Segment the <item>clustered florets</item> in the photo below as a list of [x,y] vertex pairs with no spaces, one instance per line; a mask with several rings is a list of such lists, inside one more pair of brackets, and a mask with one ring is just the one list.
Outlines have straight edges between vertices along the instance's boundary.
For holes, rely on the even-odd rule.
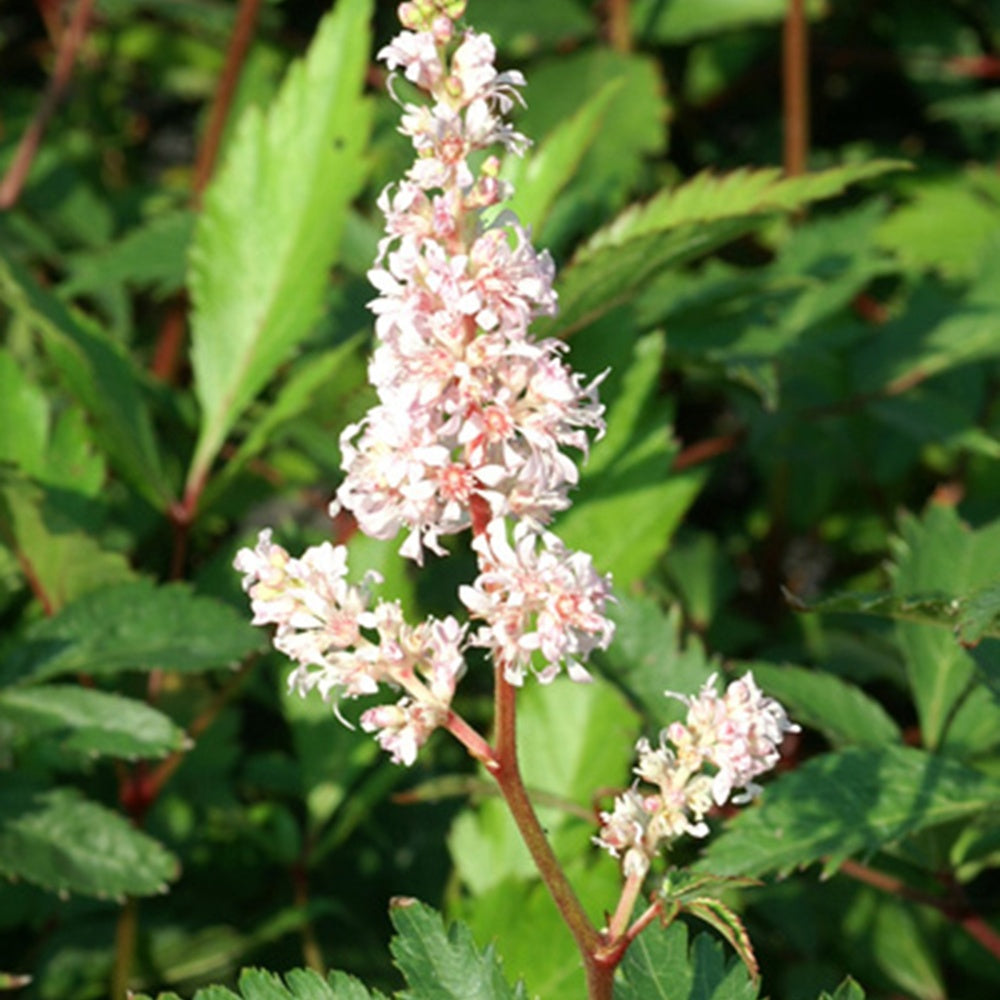
[[492,39],[469,30],[458,34],[453,22],[464,10],[464,0],[418,0],[400,7],[404,29],[378,56],[430,98],[429,103],[402,103],[401,131],[411,139],[417,158],[402,182],[385,190],[377,201],[386,219],[371,280],[379,295],[374,301],[376,345],[368,371],[379,400],[361,421],[342,432],[341,447],[345,477],[330,511],[348,510],[366,535],[387,540],[405,531],[401,553],[421,564],[426,550],[444,555],[441,537],[472,528],[480,576],[459,592],[472,617],[483,624],[471,633],[451,618],[408,627],[395,603],[367,608],[367,589],[347,586],[345,547],[320,546],[293,560],[263,532],[255,550],[243,549],[236,560],[253,603],[255,624],[276,624],[275,646],[298,663],[289,683],[303,694],[315,688],[330,701],[375,694],[384,683],[404,692],[396,703],[367,710],[359,720],[397,760],[410,764],[431,731],[446,722],[468,644],[488,648],[509,683],[522,684],[528,669],[547,682],[564,667],[574,680],[588,679],[582,660],[610,642],[614,627],[604,614],[611,587],[585,554],[570,551],[544,528],[555,512],[566,508],[578,469],[563,449],[588,452],[588,431],[605,431],[596,380],[587,384],[563,362],[564,344],[530,337],[529,323],[556,310],[552,262],[510,212],[498,211],[488,225],[483,213],[500,205],[510,194],[492,154],[475,170],[469,157],[494,145],[519,155],[528,143],[504,118],[520,99],[521,73],[496,71]]
[[684,834],[703,838],[709,831],[703,819],[713,805],[746,803],[760,790],[752,780],[772,768],[779,759],[779,748],[785,734],[800,729],[790,722],[782,705],[758,689],[751,672],[729,684],[722,696],[717,693],[714,674],[694,698],[667,692],[689,706],[685,723],[675,722],[662,732],[657,747],[644,738],[637,743],[638,762],[634,770],[638,780],[615,800],[614,811],[601,813],[602,829],[594,841],[622,860],[625,874],[642,876],[662,845]]
[[[360,423],[347,427],[340,439],[346,475],[335,502],[353,513],[364,533],[386,540],[407,531],[401,553],[420,562],[425,548],[442,555],[440,537],[470,528],[477,503],[490,519],[508,518],[540,527],[568,505],[567,493],[577,480],[576,464],[562,451],[567,447],[587,452],[587,428],[603,433],[603,413],[594,382],[587,385],[562,362],[563,344],[554,340],[534,341],[527,330],[535,317],[556,312],[552,258],[532,248],[529,234],[506,212],[485,227],[482,213],[508,197],[508,186],[498,179],[498,159],[489,156],[476,175],[469,163],[470,154],[500,143],[509,152],[521,153],[527,141],[504,121],[525,80],[518,72],[497,73],[490,37],[470,31],[453,40],[450,19],[437,17],[428,32],[403,31],[379,56],[432,98],[432,106],[404,104],[401,131],[411,138],[418,157],[402,183],[379,198],[387,226],[370,279],[380,294],[370,305],[376,316],[377,345],[368,373],[380,401]],[[448,43],[458,43],[448,61]]]

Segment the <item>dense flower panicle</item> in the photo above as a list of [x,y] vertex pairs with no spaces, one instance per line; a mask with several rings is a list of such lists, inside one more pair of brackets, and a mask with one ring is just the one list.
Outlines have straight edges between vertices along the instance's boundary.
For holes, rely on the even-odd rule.
[[419,706],[420,726],[410,725],[399,749],[393,744],[394,759],[404,760],[422,744],[433,729],[445,721],[457,681],[465,668],[466,629],[451,617],[440,620],[432,618],[413,627],[405,623],[398,603],[380,601],[370,610],[367,590],[346,584],[346,548],[325,543],[309,549],[297,560],[271,540],[271,530],[262,530],[255,548],[240,549],[233,565],[244,574],[243,586],[251,598],[254,624],[275,624],[274,647],[298,664],[288,679],[290,688],[303,695],[317,689],[327,701],[376,694],[384,683],[407,691],[408,703]]
[[595,572],[590,555],[568,550],[555,535],[547,533],[538,536],[525,521],[514,528],[514,545],[509,544],[505,522],[496,518],[473,543],[483,570],[472,586],[460,587],[460,597],[473,616],[487,623],[472,637],[472,643],[489,649],[510,683],[521,685],[535,653],[540,653],[546,665],[536,674],[543,683],[553,680],[563,664],[572,680],[589,680],[589,676],[581,664],[595,648],[607,648],[614,634],[614,624],[603,614],[610,595],[610,579]]
[[377,342],[368,373],[380,401],[361,422],[347,429],[341,440],[345,478],[334,504],[353,513],[364,533],[384,539],[406,530],[402,554],[421,562],[425,548],[441,554],[440,538],[469,528],[476,503],[487,505],[490,516],[529,520],[538,530],[569,504],[568,493],[577,480],[576,466],[563,449],[588,450],[588,431],[603,433],[603,409],[597,397],[597,380],[586,383],[563,362],[564,345],[530,338],[530,322],[557,310],[552,257],[533,248],[529,235],[512,213],[500,211],[487,227],[482,214],[510,195],[509,185],[499,180],[499,159],[490,154],[475,172],[468,156],[496,145],[520,154],[527,142],[503,120],[517,102],[525,79],[517,72],[498,72],[491,38],[470,30],[456,37],[441,4],[419,4],[400,13],[405,24],[420,28],[401,32],[378,55],[428,96],[429,104],[403,103],[401,131],[410,137],[418,157],[404,180],[379,196],[386,228],[370,278],[379,295],[372,301]]
[[674,694],[689,707],[685,723],[675,722],[661,733],[657,747],[644,738],[637,743],[636,783],[616,799],[612,812],[601,812],[602,828],[594,842],[622,860],[626,875],[644,875],[661,845],[685,834],[701,838],[709,832],[703,820],[711,807],[729,801],[734,788],[743,790],[731,799],[735,803],[746,802],[761,790],[751,780],[772,768],[779,758],[779,747],[786,733],[797,732],[800,727],[790,722],[783,707],[757,687],[751,672],[731,683],[721,697],[717,692],[713,675],[694,698]]
[[614,628],[604,614],[610,580],[596,573],[588,555],[569,551],[544,528],[566,506],[579,474],[567,448],[583,455],[605,429],[597,379],[587,381],[565,364],[565,344],[531,337],[530,323],[557,310],[553,261],[502,203],[511,192],[492,147],[520,155],[528,142],[504,117],[521,100],[522,74],[496,70],[494,45],[488,35],[454,28],[465,0],[414,0],[399,7],[403,29],[379,54],[393,74],[400,74],[429,98],[426,103],[402,102],[400,131],[410,138],[417,156],[402,182],[386,187],[377,201],[386,225],[371,272],[376,344],[368,370],[378,403],[339,439],[345,476],[330,510],[348,509],[366,535],[387,540],[405,533],[401,554],[421,564],[426,549],[443,556],[442,537],[473,528],[481,575],[460,596],[480,625],[473,636],[452,617],[408,626],[397,604],[381,601],[371,607],[367,587],[347,584],[346,548],[325,543],[294,559],[263,531],[255,548],[242,550],[235,559],[253,607],[255,624],[275,626],[274,645],[297,664],[288,683],[303,696],[314,689],[331,702],[378,693],[385,684],[400,692],[397,701],[365,710],[359,722],[397,762],[410,764],[433,729],[454,723],[450,705],[471,642],[490,649],[510,683],[521,684],[529,668],[547,682],[564,666],[572,679],[589,679],[581,661],[610,642]]

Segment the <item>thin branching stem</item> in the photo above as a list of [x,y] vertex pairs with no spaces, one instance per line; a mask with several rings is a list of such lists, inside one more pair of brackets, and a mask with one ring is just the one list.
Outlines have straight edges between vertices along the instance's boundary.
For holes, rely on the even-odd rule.
[[69,84],[78,51],[86,35],[94,6],[94,0],[78,0],[66,29],[61,34],[54,69],[34,117],[22,136],[12,161],[0,185],[0,210],[10,209],[18,201],[47,127]]

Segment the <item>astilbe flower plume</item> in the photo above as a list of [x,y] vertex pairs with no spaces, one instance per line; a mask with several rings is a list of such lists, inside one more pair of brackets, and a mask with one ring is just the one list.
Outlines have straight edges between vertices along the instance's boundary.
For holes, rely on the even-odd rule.
[[682,835],[704,837],[709,831],[703,819],[713,805],[746,803],[761,790],[752,780],[772,768],[779,760],[779,748],[785,734],[799,730],[776,700],[763,694],[749,671],[744,677],[729,684],[722,696],[718,695],[714,674],[695,697],[671,694],[689,707],[685,722],[675,722],[662,731],[656,747],[643,737],[637,744],[636,783],[616,799],[613,811],[601,813],[602,827],[594,842],[621,859],[626,875],[643,876],[661,847]]
[[604,614],[611,581],[596,572],[588,555],[569,550],[545,528],[555,513],[567,507],[578,469],[565,448],[587,455],[589,431],[604,434],[603,408],[596,393],[600,377],[588,383],[564,363],[565,344],[530,336],[531,320],[556,312],[552,259],[532,247],[530,234],[511,213],[498,208],[510,194],[496,155],[486,155],[477,170],[471,158],[494,147],[519,156],[528,144],[504,117],[521,101],[522,74],[496,71],[490,36],[454,26],[464,11],[464,0],[418,0],[399,7],[404,30],[378,53],[388,67],[426,95],[423,103],[402,102],[401,132],[412,141],[417,159],[399,184],[389,186],[378,199],[386,227],[369,277],[378,294],[372,302],[376,342],[368,373],[379,400],[360,422],[345,428],[340,441],[345,476],[330,511],[348,510],[364,533],[385,540],[405,531],[401,554],[422,564],[426,550],[445,555],[441,537],[472,529],[480,576],[459,593],[472,617],[483,623],[474,633],[451,617],[407,626],[398,605],[381,602],[369,609],[368,587],[346,584],[346,548],[327,543],[293,559],[263,531],[255,549],[243,549],[236,558],[258,624],[274,624],[274,646],[297,663],[289,684],[303,695],[314,688],[332,702],[377,693],[384,684],[403,692],[399,701],[369,709],[359,720],[399,762],[410,763],[431,731],[452,719],[450,706],[468,644],[488,648],[508,683],[521,684],[529,669],[548,682],[564,667],[573,680],[589,679],[582,661],[610,642],[614,627]]

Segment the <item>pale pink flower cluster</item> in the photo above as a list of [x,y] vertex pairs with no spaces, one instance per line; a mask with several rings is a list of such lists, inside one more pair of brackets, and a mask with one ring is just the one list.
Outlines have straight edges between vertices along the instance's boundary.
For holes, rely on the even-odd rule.
[[713,805],[746,803],[761,790],[752,780],[773,767],[780,757],[779,749],[785,734],[798,731],[779,702],[763,694],[750,672],[741,679],[730,683],[722,696],[718,695],[713,675],[694,698],[673,694],[689,707],[685,723],[675,722],[660,734],[659,746],[654,747],[644,738],[637,743],[638,762],[634,770],[638,781],[616,799],[613,811],[601,813],[602,829],[594,841],[622,860],[626,875],[642,876],[662,845],[685,834],[703,838],[709,832],[704,817]]
[[377,345],[368,373],[380,400],[361,422],[346,428],[340,440],[346,476],[333,506],[349,509],[366,535],[387,540],[406,530],[402,554],[421,562],[425,547],[441,555],[440,538],[494,517],[526,520],[539,529],[568,504],[567,493],[577,480],[577,467],[562,449],[588,450],[587,428],[603,433],[603,413],[594,382],[587,385],[562,362],[563,345],[555,340],[533,341],[527,330],[532,319],[556,311],[552,258],[533,249],[529,235],[511,214],[502,212],[487,226],[482,213],[508,197],[507,186],[498,179],[499,160],[489,155],[476,173],[468,157],[496,144],[519,153],[527,142],[504,121],[525,81],[519,72],[497,72],[490,36],[468,31],[458,37],[443,4],[423,3],[403,23],[422,24],[425,30],[403,31],[378,55],[429,96],[429,104],[404,104],[401,129],[411,140],[418,155],[405,180],[379,198],[387,229],[370,279],[380,294],[370,305],[376,316]]
[[322,544],[294,560],[263,531],[255,549],[242,549],[235,561],[252,600],[255,624],[276,624],[274,645],[298,664],[289,682],[302,695],[315,688],[330,701],[375,694],[384,683],[404,692],[398,702],[366,710],[359,721],[398,762],[411,763],[434,727],[456,724],[450,706],[468,644],[488,648],[509,683],[521,684],[529,668],[547,682],[564,666],[572,679],[589,679],[581,661],[610,642],[614,627],[604,615],[610,581],[596,572],[588,555],[569,550],[543,526],[565,507],[578,470],[563,448],[588,451],[588,430],[604,433],[603,410],[593,381],[588,385],[563,362],[564,344],[531,339],[529,323],[556,310],[552,259],[532,247],[530,236],[510,213],[499,212],[488,226],[482,214],[508,197],[496,156],[487,156],[476,171],[469,158],[495,144],[519,154],[527,143],[503,118],[519,99],[520,73],[496,71],[491,38],[469,30],[458,36],[452,21],[464,12],[464,0],[416,0],[399,8],[404,29],[379,56],[430,98],[427,104],[404,104],[401,130],[411,138],[418,157],[404,180],[378,199],[387,225],[370,278],[379,294],[372,304],[377,344],[368,371],[379,402],[340,438],[345,477],[330,511],[349,510],[365,534],[385,540],[407,531],[401,552],[421,564],[426,549],[442,555],[441,537],[472,527],[481,575],[459,595],[480,626],[472,635],[452,617],[408,627],[397,604],[382,602],[369,609],[366,588],[346,584],[346,549]]
[[513,546],[509,543],[504,522],[496,519],[473,543],[483,569],[473,586],[460,587],[460,597],[473,616],[487,623],[475,635],[472,643],[489,649],[510,683],[520,685],[535,653],[539,651],[546,667],[535,672],[543,684],[552,680],[564,664],[572,680],[589,681],[589,675],[580,663],[595,648],[607,648],[613,634],[613,625],[604,615],[604,606],[610,598],[609,579],[595,572],[590,555],[570,551],[551,533],[536,534],[525,521],[515,525]]
[[243,588],[250,595],[254,625],[275,625],[274,646],[299,665],[289,677],[289,687],[303,695],[315,689],[328,701],[376,694],[383,683],[407,692],[395,705],[378,706],[361,714],[361,727],[377,734],[377,739],[395,761],[410,764],[432,731],[446,721],[457,681],[464,670],[465,629],[454,618],[430,619],[412,628],[404,622],[398,603],[380,601],[370,611],[367,584],[378,576],[370,573],[362,588],[347,584],[346,548],[325,543],[307,549],[300,558],[292,558],[284,548],[272,542],[270,530],[262,530],[255,548],[240,549],[233,565],[244,574]]

